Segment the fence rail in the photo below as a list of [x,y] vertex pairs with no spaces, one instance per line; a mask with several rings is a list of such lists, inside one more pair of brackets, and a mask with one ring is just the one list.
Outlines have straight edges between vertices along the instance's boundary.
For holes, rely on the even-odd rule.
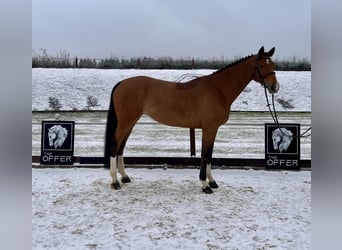
[[[191,166],[198,167],[200,166],[200,158],[196,157],[125,157],[125,163],[128,167],[133,166],[135,167],[140,166],[147,166],[150,168],[155,168],[167,166],[177,168],[182,167],[186,167],[190,168]],[[212,161],[213,168],[231,169],[232,168],[243,168],[264,169],[264,159],[254,159],[232,158],[213,158]],[[104,157],[90,157],[74,156],[74,163],[80,164],[79,167],[90,167],[99,168],[104,166]],[[301,160],[301,168],[307,169],[311,169],[311,160]],[[32,156],[32,163],[40,164],[40,156]],[[38,166],[43,167],[40,165],[33,165],[33,167]]]
[[[262,123],[242,123],[230,122],[222,125],[223,126],[247,126],[256,127],[260,127],[264,128],[265,125]],[[106,124],[106,122],[75,122],[75,125],[90,125],[90,126],[94,125],[98,125],[105,126]],[[160,123],[156,122],[140,122],[140,121],[136,124],[139,125],[161,125]],[[306,127],[311,127],[312,125],[308,123],[301,123],[301,128]],[[32,122],[32,125],[41,125],[41,122]]]
[[[149,155],[156,155],[152,152],[147,152],[147,155],[136,157],[125,157],[125,163],[129,166],[140,167],[138,166],[150,167],[162,167],[166,165],[172,168],[178,167],[195,168],[200,166],[200,157],[195,157],[196,151],[195,139],[197,140],[199,135],[195,136],[194,131],[190,130],[187,139],[190,143],[190,148],[189,157],[178,156],[166,157],[149,157]],[[249,168],[264,169],[264,159],[262,159],[262,155],[248,158],[240,158],[236,155],[237,158],[227,158],[220,156],[212,159],[213,166],[221,168]],[[231,119],[229,123],[224,124],[223,127],[248,129],[248,131],[264,129],[265,124],[264,123],[265,119],[258,120],[259,118],[244,121],[240,116],[238,119]],[[82,135],[82,140],[86,140],[83,136],[84,133],[89,134],[89,131],[83,131],[93,126],[97,129],[93,131],[100,130],[96,127],[106,125],[104,114],[99,117],[91,117],[91,119],[98,119],[100,120],[90,121],[84,120],[84,116],[76,117],[72,117],[72,120],[76,120],[75,125],[81,125],[78,128],[78,132]],[[104,157],[97,157],[98,153],[91,157],[82,156],[83,152],[77,152],[77,156],[74,157],[74,162],[77,167],[103,167],[104,161]],[[300,123],[302,131],[311,126],[311,122],[310,118],[307,118],[300,120],[302,116],[296,117],[291,116],[284,119],[287,122],[296,122]],[[32,121],[32,124],[35,128],[34,136],[38,139],[36,142],[40,141],[39,138],[40,129],[36,128],[42,125],[40,120],[53,120],[53,114],[49,114]],[[44,166],[40,166],[40,157],[37,149],[33,152],[32,159],[33,167],[46,167]],[[311,157],[305,157],[300,162],[302,168],[311,169]],[[136,125],[152,126],[161,125],[157,122],[142,119]],[[311,142],[310,138],[302,139],[306,144]],[[269,114],[261,114],[265,116]],[[69,119],[66,115],[65,119]],[[39,145],[37,142],[35,145]]]

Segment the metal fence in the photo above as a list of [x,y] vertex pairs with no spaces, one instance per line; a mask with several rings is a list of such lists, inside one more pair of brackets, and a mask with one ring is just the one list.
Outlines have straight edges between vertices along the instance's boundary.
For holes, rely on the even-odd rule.
[[[196,156],[196,143],[195,130],[190,128],[189,133],[189,144],[190,152],[189,157],[156,157],[152,156],[136,157],[125,157],[125,164],[132,167],[146,166],[151,168],[158,167],[172,167],[176,168],[178,167],[197,168],[200,164],[200,158]],[[247,168],[264,169],[264,159],[260,158],[257,159],[253,158],[220,158],[212,158],[212,164],[214,168]],[[104,157],[98,156],[74,156],[74,166],[81,167],[102,167],[104,163]],[[243,129],[246,127],[252,127],[255,129],[263,129],[265,124],[254,122],[255,123],[245,122],[231,122],[222,126],[227,127],[237,126]],[[98,126],[105,126],[105,122],[79,122],[75,121],[75,126],[85,127]],[[40,167],[40,155],[32,155],[32,159],[33,167]],[[311,168],[311,159],[301,159],[301,168]],[[149,122],[139,121],[137,125],[148,126],[158,125],[158,122]],[[308,123],[301,124],[302,130],[304,130],[312,125]],[[41,126],[41,122],[32,122],[32,126]]]

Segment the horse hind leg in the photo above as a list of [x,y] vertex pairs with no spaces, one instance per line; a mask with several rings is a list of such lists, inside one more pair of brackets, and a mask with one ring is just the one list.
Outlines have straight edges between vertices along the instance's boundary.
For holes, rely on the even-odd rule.
[[126,173],[125,174],[124,165],[123,154],[122,154],[125,142],[122,138],[120,130],[116,131],[113,137],[113,141],[112,145],[110,161],[110,175],[112,179],[111,187],[114,189],[120,189],[121,187],[120,183],[118,180],[117,173],[119,172],[120,173],[122,177],[126,177],[125,180],[126,184],[128,182],[127,178],[129,179]]
[[111,157],[110,166],[110,174],[112,178],[112,182],[111,187],[114,189],[120,189],[121,187],[120,183],[118,180],[117,176],[117,172],[119,172],[121,176],[121,182],[123,183],[127,183],[131,182],[130,178],[128,176],[125,171],[124,166],[124,162],[123,155],[118,155],[114,157]]
[[125,125],[120,125],[120,121],[114,136],[116,144],[116,145],[120,145],[114,149],[115,153],[111,155],[116,155],[113,157],[111,157],[110,170],[110,174],[112,178],[112,182],[111,187],[114,189],[120,189],[121,187],[117,177],[117,172],[119,172],[121,176],[121,182],[123,183],[127,183],[131,182],[130,178],[128,176],[125,171],[124,164],[124,160],[123,153],[126,143],[127,140],[134,126],[138,119],[137,117],[136,119],[131,122],[126,122]]
[[123,151],[127,141],[128,137],[126,137],[119,149],[118,154],[118,172],[120,173],[121,177],[121,182],[123,183],[127,183],[131,182],[130,178],[128,176],[125,171],[124,162]]

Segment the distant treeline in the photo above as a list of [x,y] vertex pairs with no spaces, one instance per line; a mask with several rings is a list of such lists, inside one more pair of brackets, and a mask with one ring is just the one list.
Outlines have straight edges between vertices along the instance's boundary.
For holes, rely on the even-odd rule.
[[[112,57],[104,59],[78,58],[71,58],[69,54],[65,52],[60,52],[57,57],[48,56],[44,50],[43,55],[36,55],[32,57],[32,68],[42,67],[43,68],[87,68],[110,69],[129,69],[133,68],[140,69],[219,69],[239,59],[240,58],[226,59],[222,58],[222,59],[213,58],[209,59],[183,58],[161,57],[154,58],[150,57],[128,58],[122,58]],[[311,71],[311,63],[307,58],[303,58],[291,57],[293,58],[280,60],[276,58],[274,61],[276,65],[276,70],[281,71]]]

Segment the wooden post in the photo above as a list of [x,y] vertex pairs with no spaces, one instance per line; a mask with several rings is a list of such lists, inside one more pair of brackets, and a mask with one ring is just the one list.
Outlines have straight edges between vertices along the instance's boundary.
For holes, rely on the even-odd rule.
[[190,155],[191,157],[196,156],[196,152],[195,139],[195,130],[194,128],[190,128]]
[[138,64],[137,67],[139,69],[141,69],[141,62],[139,57],[137,63]]

